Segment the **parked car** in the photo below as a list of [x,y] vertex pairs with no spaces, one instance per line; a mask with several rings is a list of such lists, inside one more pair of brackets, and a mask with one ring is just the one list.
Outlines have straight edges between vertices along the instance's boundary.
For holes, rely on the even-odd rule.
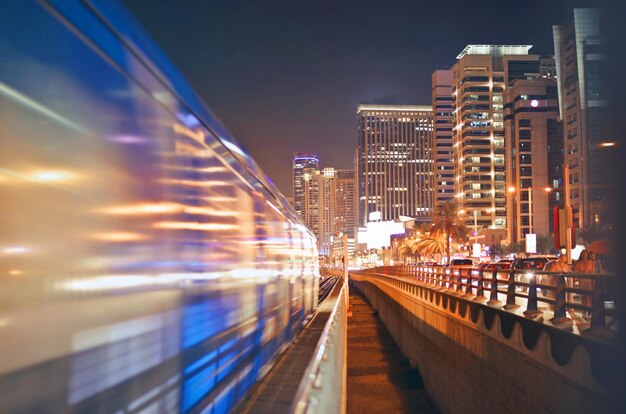
[[468,267],[467,266],[473,267],[475,262],[471,259],[451,259],[450,264],[447,266],[449,267],[464,266]]
[[[511,269],[516,270],[532,270],[536,272],[543,270],[547,262],[558,259],[553,255],[538,255],[525,258],[516,259],[511,265]],[[522,282],[529,283],[530,281],[531,272],[520,274],[516,275],[515,279]],[[528,291],[527,287],[522,287],[524,292]]]
[[499,262],[487,264],[483,269],[483,273],[485,278],[491,278],[494,270],[496,270],[497,274],[498,280],[508,280],[508,271],[512,265],[512,261],[499,261]]
[[445,272],[447,274],[458,274],[459,269],[470,268],[474,268],[475,266],[473,259],[464,259],[458,258],[456,259],[451,259],[449,264],[444,265],[446,269]]
[[477,268],[480,269],[484,270],[485,269],[489,266],[493,264],[492,262],[482,262],[478,264]]

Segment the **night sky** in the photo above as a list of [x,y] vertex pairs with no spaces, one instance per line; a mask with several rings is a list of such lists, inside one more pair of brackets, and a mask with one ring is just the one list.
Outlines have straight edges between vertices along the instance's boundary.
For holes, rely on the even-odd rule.
[[532,44],[531,53],[553,54],[552,24],[565,23],[569,7],[592,4],[588,1],[542,0],[516,1],[373,1],[367,0],[297,1],[122,0],[210,107],[249,151],[264,171],[287,196],[291,194],[291,160],[294,151],[309,151],[319,155],[323,167],[351,168],[356,141],[356,106],[361,103],[431,105],[431,75],[433,70],[450,68],[457,54],[468,44]]

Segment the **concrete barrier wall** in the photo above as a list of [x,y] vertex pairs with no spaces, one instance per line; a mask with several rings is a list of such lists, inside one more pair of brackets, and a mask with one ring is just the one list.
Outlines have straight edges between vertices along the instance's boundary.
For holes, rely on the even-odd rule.
[[442,413],[574,413],[619,412],[612,405],[602,381],[602,372],[613,351],[608,344],[542,326],[514,315],[431,288],[393,278],[351,274],[351,283],[365,294],[385,325],[413,366],[418,367],[423,377],[427,392]]

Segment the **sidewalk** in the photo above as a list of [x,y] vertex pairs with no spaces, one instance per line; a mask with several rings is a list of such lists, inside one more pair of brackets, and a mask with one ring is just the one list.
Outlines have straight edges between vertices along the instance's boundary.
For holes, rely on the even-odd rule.
[[348,319],[348,343],[347,414],[376,413],[437,413],[436,408],[427,400],[423,391],[423,382],[417,370],[410,367],[409,363],[365,298],[356,288],[350,287],[350,306],[353,316]]

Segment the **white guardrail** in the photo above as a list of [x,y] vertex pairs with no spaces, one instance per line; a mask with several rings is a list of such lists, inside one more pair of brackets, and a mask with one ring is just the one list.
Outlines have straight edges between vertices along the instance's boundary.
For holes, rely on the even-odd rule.
[[348,288],[347,281],[345,280],[315,350],[313,358],[308,365],[290,409],[290,413],[301,414],[321,414],[346,413],[347,361],[347,322],[348,300]]

